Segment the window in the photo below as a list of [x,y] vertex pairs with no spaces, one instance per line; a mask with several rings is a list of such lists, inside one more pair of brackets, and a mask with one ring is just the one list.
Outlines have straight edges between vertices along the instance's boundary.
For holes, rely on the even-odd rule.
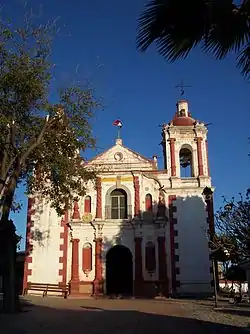
[[91,198],[90,196],[86,196],[85,198],[84,205],[84,212],[87,213],[91,213]]
[[190,149],[186,148],[182,148],[180,151],[179,155],[180,167],[180,177],[182,178],[189,177],[193,177],[193,168],[192,153]]
[[156,269],[156,263],[155,250],[155,246],[153,242],[149,242],[146,244],[145,255],[145,264],[146,270],[150,273],[154,272]]
[[127,217],[127,195],[125,191],[121,189],[117,189],[113,191],[112,192],[110,196],[111,198],[111,219],[126,219]]
[[157,211],[157,217],[162,218],[164,218],[166,216],[166,212],[165,197],[164,193],[161,189],[159,196],[158,206]]
[[148,212],[152,212],[152,198],[151,194],[147,194],[145,198],[145,211]]

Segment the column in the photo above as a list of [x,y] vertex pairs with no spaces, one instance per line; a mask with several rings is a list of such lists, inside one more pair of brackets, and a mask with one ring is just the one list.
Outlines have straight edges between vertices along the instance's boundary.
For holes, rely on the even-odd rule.
[[167,259],[165,241],[165,236],[159,236],[157,240],[158,242],[158,277],[160,285],[160,291],[162,295],[166,296],[168,293],[168,285],[167,270],[167,266],[166,261]]
[[96,208],[96,218],[102,218],[102,193],[101,178],[99,177],[97,178],[96,189],[97,193]]
[[197,148],[198,162],[198,170],[199,176],[203,176],[204,175],[203,166],[202,148],[202,144],[201,144],[203,139],[201,137],[197,137],[196,140],[197,144]]
[[135,241],[135,276],[134,289],[134,293],[137,297],[138,296],[143,294],[143,282],[142,263],[142,248],[141,250],[142,244],[142,238],[140,237],[136,237],[134,241]]
[[175,140],[174,138],[170,138],[169,140],[170,146],[170,150],[171,166],[171,176],[176,176],[176,167],[175,150]]
[[77,239],[72,239],[72,255],[71,274],[71,279],[70,283],[71,287],[71,294],[75,294],[79,292],[79,241],[81,240]]
[[135,190],[134,195],[135,196],[134,199],[135,202],[134,207],[134,216],[140,216],[140,189],[139,178],[140,177],[136,176],[134,178],[134,192]]
[[94,289],[94,293],[95,295],[99,295],[103,293],[103,285],[102,280],[103,282],[102,263],[102,238],[96,238],[95,243],[95,272]]
[[209,163],[208,154],[208,141],[206,140],[205,144],[206,142],[206,155],[207,169],[207,173],[209,177],[210,175]]

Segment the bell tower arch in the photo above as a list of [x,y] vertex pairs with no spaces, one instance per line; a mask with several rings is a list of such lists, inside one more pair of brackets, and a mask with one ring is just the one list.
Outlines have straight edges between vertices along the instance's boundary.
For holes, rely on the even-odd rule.
[[166,168],[172,178],[178,178],[182,179],[187,178],[191,178],[210,179],[208,162],[207,139],[207,129],[204,123],[197,120],[192,117],[187,100],[183,99],[178,101],[176,105],[176,111],[172,120],[167,124],[163,124],[162,135],[162,141],[165,170]]

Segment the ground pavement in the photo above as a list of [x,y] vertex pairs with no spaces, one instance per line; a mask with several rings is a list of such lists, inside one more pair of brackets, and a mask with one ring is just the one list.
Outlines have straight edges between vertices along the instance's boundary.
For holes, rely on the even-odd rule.
[[234,334],[247,333],[246,328],[250,322],[250,308],[241,308],[232,310],[224,308],[220,310],[214,311],[212,302],[207,301],[163,300],[123,300],[101,299],[97,300],[91,299],[71,299],[65,300],[61,298],[27,296],[28,305],[24,307],[24,312],[13,315],[0,314],[0,334],[94,334],[104,334],[108,333],[115,334],[144,334],[148,333],[159,334],[163,333],[166,334],[186,333],[195,334],[199,333],[206,334]]

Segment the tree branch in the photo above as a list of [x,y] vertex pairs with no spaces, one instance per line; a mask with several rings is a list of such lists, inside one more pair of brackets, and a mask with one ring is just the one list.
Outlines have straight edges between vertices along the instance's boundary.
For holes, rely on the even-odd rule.
[[47,128],[48,123],[49,119],[49,115],[47,115],[45,121],[44,125],[40,133],[37,138],[37,140],[32,144],[30,146],[23,155],[20,159],[20,165],[21,165],[25,162],[28,157],[32,152],[41,142],[43,138],[43,136]]
[[164,189],[164,185],[160,184],[162,183],[156,178],[158,177],[150,176],[149,176],[144,173],[142,175],[147,178],[150,179],[154,180],[159,186],[159,189],[157,190],[161,190],[165,192],[166,194],[166,190]]

